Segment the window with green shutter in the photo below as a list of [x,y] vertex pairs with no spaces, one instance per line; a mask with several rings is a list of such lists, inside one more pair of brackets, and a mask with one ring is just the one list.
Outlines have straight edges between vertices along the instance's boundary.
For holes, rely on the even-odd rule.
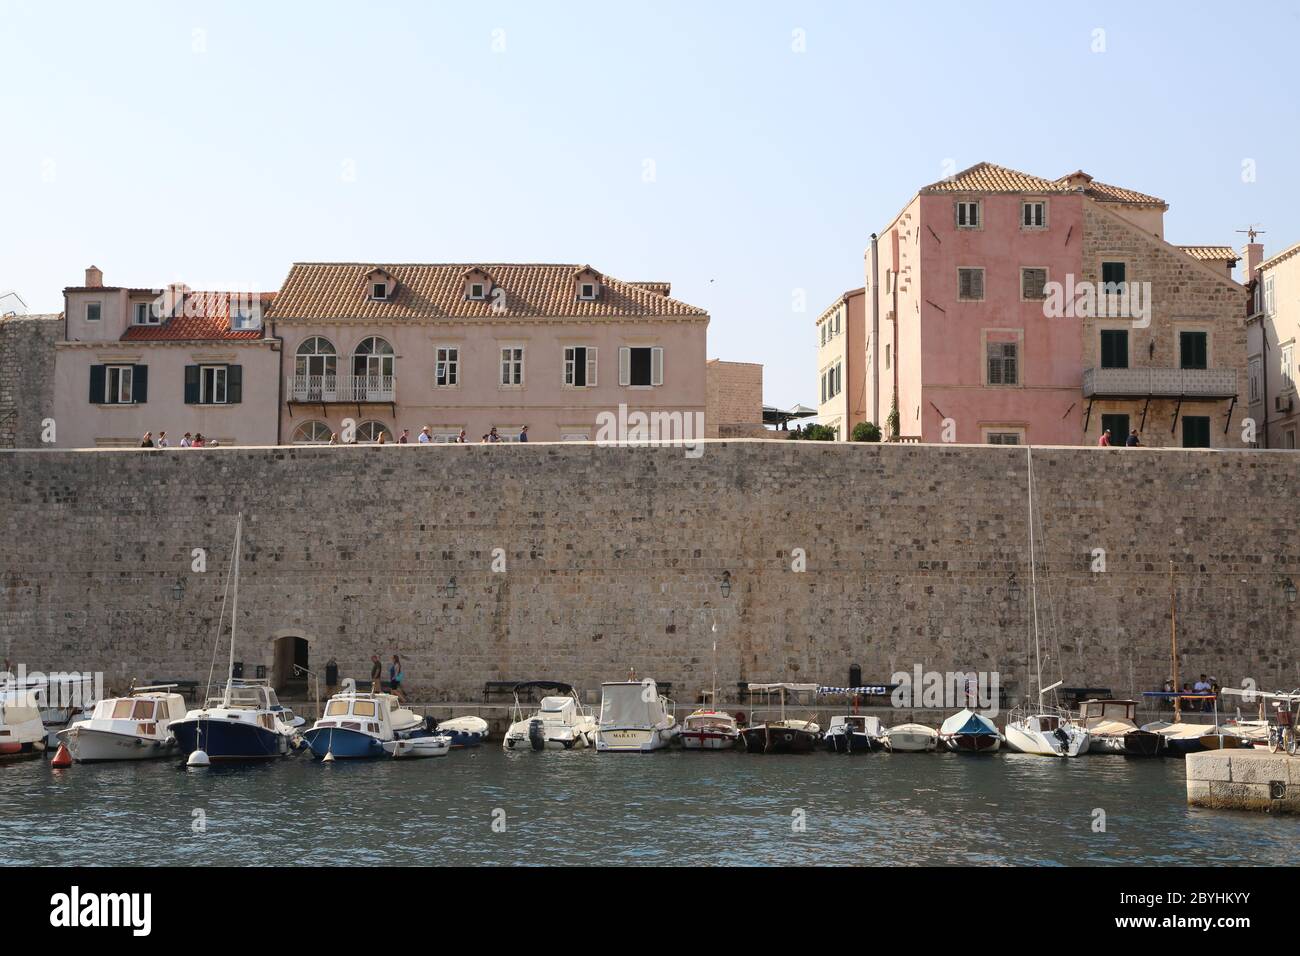
[[1201,331],[1181,331],[1179,335],[1180,349],[1180,367],[1186,369],[1206,369],[1208,356],[1208,333]]
[[1101,330],[1101,368],[1128,368],[1128,330]]

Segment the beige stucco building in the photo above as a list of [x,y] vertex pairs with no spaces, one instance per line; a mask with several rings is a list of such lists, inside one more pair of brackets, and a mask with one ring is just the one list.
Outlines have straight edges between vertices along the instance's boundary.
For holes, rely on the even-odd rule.
[[83,285],[64,288],[64,330],[55,343],[53,398],[54,448],[137,447],[146,431],[157,438],[162,431],[174,447],[188,431],[224,445],[267,445],[277,443],[276,412],[280,344],[263,331],[263,314],[273,297],[266,293],[192,291],[180,284],[157,289],[105,286],[101,269],[88,267]]
[[516,440],[525,426],[533,441],[598,440],[601,423],[639,413],[677,415],[692,438],[705,437],[707,311],[670,298],[668,283],[623,281],[581,264],[423,264],[297,263],[292,267],[267,317],[271,333],[282,341],[280,432],[283,443],[321,443],[352,428],[358,441],[397,440],[405,429],[414,443],[427,425],[434,442],[454,441],[463,429],[467,441],[478,442],[493,429],[502,440]]
[[1296,395],[1297,356],[1297,333],[1300,328],[1300,242],[1265,260],[1263,244],[1251,242],[1243,250],[1244,278],[1250,290],[1248,310],[1248,400],[1250,417],[1257,423],[1258,444],[1262,447],[1295,450],[1300,429],[1300,403]]
[[855,425],[868,419],[866,406],[868,385],[865,375],[866,334],[864,321],[865,289],[859,288],[845,292],[820,314],[816,323],[818,337],[819,403],[817,407],[819,423],[835,429],[837,440],[849,440]]

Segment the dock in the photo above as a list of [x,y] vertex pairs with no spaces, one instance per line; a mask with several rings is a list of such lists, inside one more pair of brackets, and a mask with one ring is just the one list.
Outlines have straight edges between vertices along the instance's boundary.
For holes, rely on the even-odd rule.
[[1236,809],[1278,813],[1300,813],[1300,758],[1258,749],[1233,749],[1193,753],[1186,757],[1186,778],[1188,805],[1218,809]]

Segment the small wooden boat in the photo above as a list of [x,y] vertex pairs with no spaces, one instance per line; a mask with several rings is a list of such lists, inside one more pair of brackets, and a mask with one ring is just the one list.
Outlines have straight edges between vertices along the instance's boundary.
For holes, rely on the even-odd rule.
[[914,723],[905,723],[888,729],[883,737],[887,748],[894,753],[911,752],[933,752],[938,747],[938,732],[932,728]]
[[1135,722],[1137,704],[1135,700],[1092,699],[1082,702],[1076,723],[1087,731],[1090,737],[1089,752],[1138,757],[1155,757],[1164,754],[1166,740],[1160,733],[1140,728]]
[[740,731],[736,717],[725,711],[709,709],[697,709],[683,720],[679,738],[682,748],[690,750],[726,750],[736,747],[740,739]]
[[152,759],[173,756],[177,750],[177,743],[170,730],[171,721],[183,718],[187,712],[183,696],[171,691],[175,685],[136,688],[126,697],[101,700],[96,705],[90,717],[77,721],[58,733],[59,740],[66,745],[73,759],[80,763],[125,760]]
[[382,743],[383,750],[395,759],[427,758],[445,756],[452,747],[451,737],[442,735],[432,735],[432,736],[401,738]]
[[866,753],[886,749],[885,731],[878,717],[862,715],[841,715],[832,717],[830,724],[824,736],[824,741],[827,750],[837,753]]
[[769,694],[776,691],[780,697],[780,718],[751,725],[740,732],[747,753],[805,753],[813,751],[821,736],[820,726],[811,720],[786,719],[785,704],[787,693],[799,694],[808,693],[815,695],[818,691],[818,684],[770,683],[748,685],[749,693]]
[[963,709],[943,722],[938,733],[939,740],[949,751],[965,753],[991,753],[998,750],[1002,741],[1001,735],[992,721],[987,717],[968,709]]

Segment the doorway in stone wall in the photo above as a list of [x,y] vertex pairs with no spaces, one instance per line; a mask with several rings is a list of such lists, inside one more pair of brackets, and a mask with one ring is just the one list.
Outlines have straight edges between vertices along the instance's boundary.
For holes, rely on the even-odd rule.
[[306,695],[310,684],[309,671],[309,643],[305,638],[295,635],[277,637],[273,644],[273,686],[278,694],[291,697]]

